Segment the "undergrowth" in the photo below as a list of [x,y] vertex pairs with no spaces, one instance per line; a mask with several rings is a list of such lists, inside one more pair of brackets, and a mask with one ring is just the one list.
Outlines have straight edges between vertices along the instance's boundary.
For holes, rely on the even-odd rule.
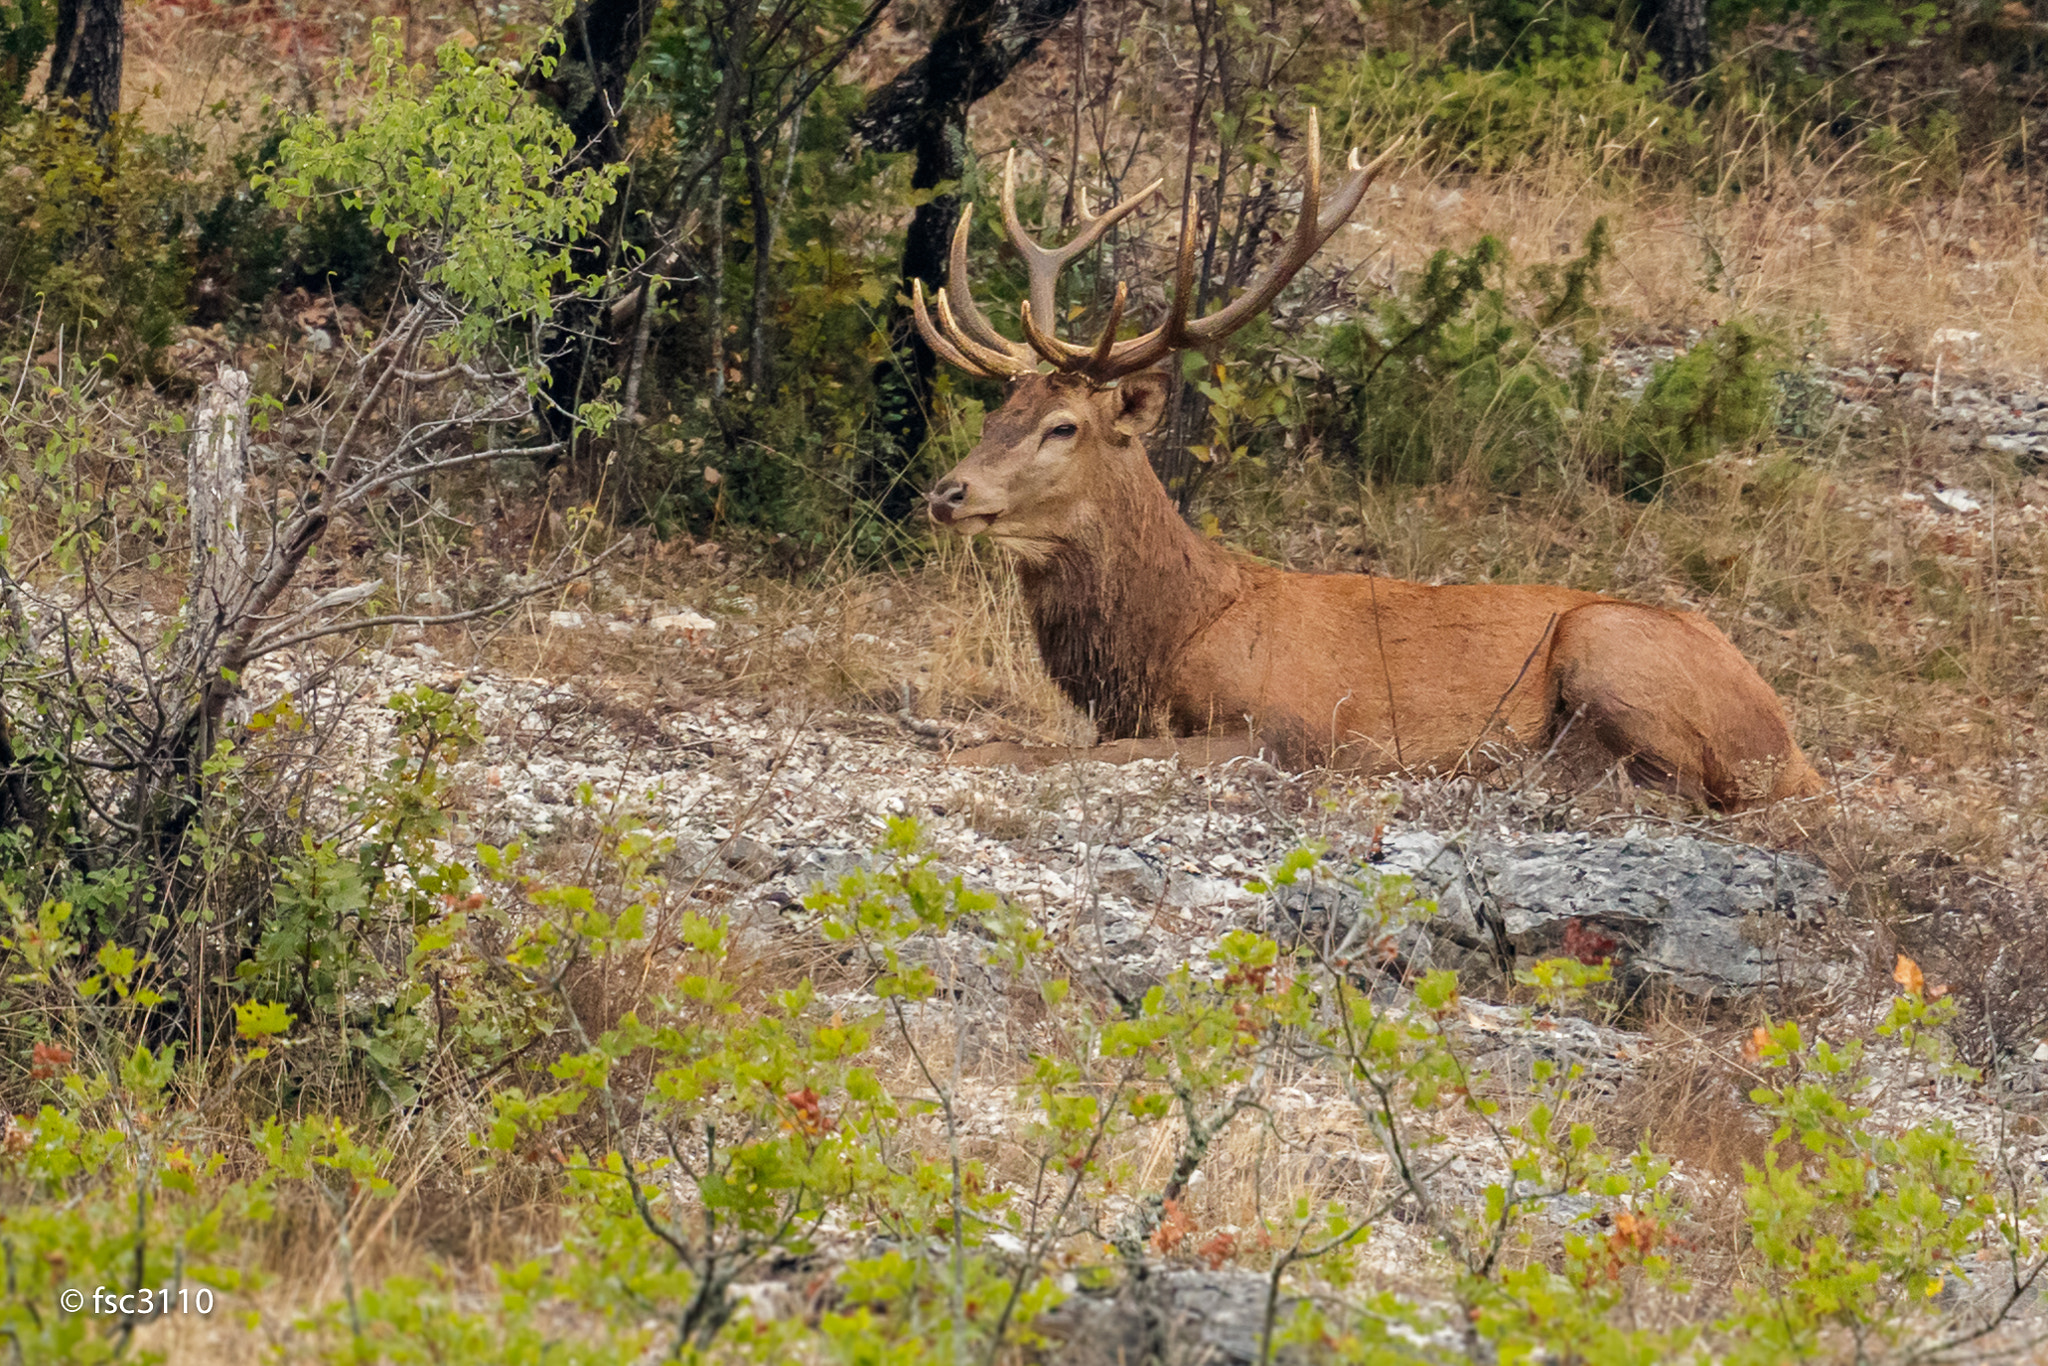
[[[156,963],[79,940],[70,906],[7,899],[9,964],[44,1009],[7,1029],[32,1069],[9,1083],[0,1231],[9,1269],[0,1330],[22,1362],[152,1359],[150,1332],[200,1295],[246,1312],[278,1222],[319,1221],[334,1259],[336,1295],[302,1312],[281,1339],[287,1359],[344,1362],[735,1360],[1003,1361],[1076,1349],[1068,1303],[1130,1288],[1158,1263],[1204,1265],[1265,1284],[1259,1358],[1386,1362],[1445,1358],[1786,1362],[1856,1349],[1863,1360],[1916,1360],[1945,1343],[1991,1341],[2043,1270],[2039,1184],[1940,1123],[1893,1133],[1860,1106],[1871,1049],[1965,1077],[1940,1043],[1955,1006],[1902,961],[1899,993],[1870,1038],[1816,1040],[1792,1021],[1758,1028],[1749,1046],[1754,1122],[1775,1129],[1768,1153],[1741,1178],[1748,1233],[1731,1266],[1688,1239],[1688,1187],[1648,1148],[1607,1148],[1581,1119],[1581,1063],[1538,1060],[1522,1082],[1477,1070],[1453,972],[1396,983],[1376,967],[1402,926],[1428,910],[1399,880],[1327,868],[1316,848],[1297,851],[1258,890],[1336,875],[1365,893],[1359,917],[1316,942],[1286,943],[1239,930],[1120,1012],[1073,975],[1028,913],[935,867],[913,821],[896,820],[867,866],[806,897],[807,927],[847,965],[764,981],[736,951],[730,924],[677,898],[660,875],[666,840],[585,792],[600,826],[582,884],[546,876],[520,847],[451,848],[425,879],[332,882],[322,894],[338,921],[400,913],[417,937],[401,950],[370,932],[326,943],[340,982],[379,981],[386,1038],[411,1034],[424,1049],[390,1057],[330,999],[262,971],[238,976],[232,1018],[201,1048],[134,1041],[165,986]],[[1268,1080],[1279,1067],[1341,1102],[1382,1175],[1374,1185],[1268,1203],[1253,1224],[1208,1229],[1197,1189],[1231,1129],[1270,1126]],[[483,1205],[538,1182],[549,1203],[548,1231],[487,1267],[438,1257],[398,1274],[374,1272],[355,1249],[390,1204],[452,1179]],[[1021,993],[1041,1012],[1016,1067],[962,1068],[979,1013]],[[1555,958],[1523,967],[1533,1029],[1607,980],[1605,964]],[[378,814],[351,861],[441,801],[432,778],[406,765],[374,800]],[[339,1067],[403,1107],[404,1125],[326,1109],[312,1099]],[[1432,1251],[1391,1283],[1366,1252],[1397,1228],[1415,1227]],[[971,1143],[968,1112],[995,1095],[1013,1117],[998,1161]],[[1163,1142],[1176,1156],[1160,1178],[1140,1178],[1132,1155]],[[337,1056],[327,1036],[363,1040],[361,1052]],[[458,1078],[496,1075],[483,1095]]]

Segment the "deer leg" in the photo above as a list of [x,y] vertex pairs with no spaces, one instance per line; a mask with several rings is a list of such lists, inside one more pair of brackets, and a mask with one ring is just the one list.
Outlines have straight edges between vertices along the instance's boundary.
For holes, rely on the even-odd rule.
[[1562,715],[1580,714],[1578,723],[1637,780],[1726,811],[1821,790],[1821,781],[1795,745],[1783,707],[1773,690],[1716,627],[1698,615],[1603,601],[1575,609],[1560,617],[1551,661]]
[[1266,748],[1247,736],[1204,736],[1127,739],[1086,747],[1027,746],[1010,742],[996,742],[954,752],[948,760],[949,766],[974,767],[1011,766],[1027,773],[1071,761],[1119,764],[1148,759],[1178,758],[1188,767],[1204,767],[1231,759],[1247,757],[1271,757]]

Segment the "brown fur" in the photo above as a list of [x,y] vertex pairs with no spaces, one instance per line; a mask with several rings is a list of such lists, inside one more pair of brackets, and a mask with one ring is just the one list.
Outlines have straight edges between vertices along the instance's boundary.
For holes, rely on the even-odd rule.
[[[1014,551],[1042,657],[1052,677],[1106,738],[1236,736],[1293,768],[1325,765],[1368,771],[1478,769],[1491,748],[1547,742],[1568,719],[1636,775],[1724,809],[1820,791],[1820,779],[1797,749],[1778,698],[1722,633],[1703,618],[1554,586],[1430,586],[1360,575],[1287,573],[1257,564],[1207,541],[1182,522],[1136,439],[1158,419],[1164,382],[1139,374],[1108,390],[1071,376],[1023,377],[972,453],[931,492],[933,518],[966,534],[984,531]],[[976,758],[1013,762],[1021,755],[1006,747]]]

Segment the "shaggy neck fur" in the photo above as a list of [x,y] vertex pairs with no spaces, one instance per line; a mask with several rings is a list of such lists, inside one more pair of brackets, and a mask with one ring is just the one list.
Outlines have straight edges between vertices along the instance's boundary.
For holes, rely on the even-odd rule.
[[1046,553],[1019,564],[1019,576],[1045,667],[1070,700],[1093,717],[1103,740],[1167,733],[1172,724],[1162,686],[1185,644],[1243,593],[1245,569],[1237,560],[1189,529],[1143,460],[1116,463],[1089,520]]

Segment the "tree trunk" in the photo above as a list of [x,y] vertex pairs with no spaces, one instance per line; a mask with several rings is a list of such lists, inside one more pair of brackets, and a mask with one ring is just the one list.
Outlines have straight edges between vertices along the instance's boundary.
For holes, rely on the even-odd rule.
[[[553,104],[577,142],[564,170],[612,164],[624,158],[624,103],[629,77],[646,38],[654,12],[652,0],[580,0],[565,22],[560,36],[546,51],[556,60],[551,74],[535,83]],[[602,372],[592,356],[602,319],[596,301],[577,297],[559,311],[545,389],[536,401],[554,439],[567,439],[575,434],[575,410],[594,393]],[[610,244],[602,227],[573,245],[570,255],[575,269],[587,275],[602,272],[610,265]]]
[[199,680],[208,700],[218,698],[218,705],[200,705],[191,712],[190,734],[177,737],[173,762],[168,766],[173,790],[154,794],[139,790],[135,804],[138,827],[151,812],[161,820],[171,843],[181,838],[191,810],[196,806],[198,771],[212,752],[227,697],[221,681],[220,643],[242,619],[253,587],[241,514],[246,492],[248,412],[252,385],[247,373],[223,364],[216,379],[201,389],[192,420],[188,459],[188,501],[191,553],[182,627],[171,678]]
[[576,138],[577,148],[571,165],[607,165],[623,159],[622,114],[627,83],[649,29],[654,10],[650,0],[582,0],[566,19],[560,37],[546,50],[555,60],[554,70],[541,85]]
[[246,483],[246,450],[251,381],[246,373],[223,364],[215,381],[202,388],[194,418],[188,455],[188,499],[192,561],[187,597],[188,629],[201,628],[210,638],[238,610],[249,586],[246,541],[240,518]]
[[[928,436],[932,387],[938,360],[916,330],[910,311],[899,301],[890,307],[890,353],[878,364],[874,375],[876,425],[858,491],[886,520],[896,523],[911,515],[919,500],[919,490],[913,485],[911,467]],[[912,280],[922,280],[929,298],[943,282],[950,239],[959,217],[959,196],[948,194],[930,197],[916,210],[906,236],[902,265],[903,288]],[[912,184],[914,190],[930,190],[948,182],[957,183],[964,173],[966,152],[966,112],[964,108],[936,125],[918,145]]]
[[59,0],[55,37],[47,86],[50,97],[81,103],[89,123],[104,130],[119,111],[124,49],[122,0]]
[[1650,47],[1659,56],[1658,73],[1676,93],[1689,97],[1691,85],[1712,65],[1706,0],[1644,0],[1636,15]]
[[[952,0],[925,55],[870,97],[854,131],[873,149],[916,154],[912,186],[928,191],[963,178],[967,161],[967,114],[973,102],[997,89],[1077,6],[1080,0]],[[890,521],[906,518],[919,503],[911,468],[928,434],[935,358],[918,334],[903,296],[912,280],[923,280],[929,294],[942,283],[950,240],[960,209],[957,193],[931,197],[916,210],[905,240],[901,291],[889,314],[890,353],[874,370],[875,420],[870,433],[870,452],[858,482],[858,494]]]

